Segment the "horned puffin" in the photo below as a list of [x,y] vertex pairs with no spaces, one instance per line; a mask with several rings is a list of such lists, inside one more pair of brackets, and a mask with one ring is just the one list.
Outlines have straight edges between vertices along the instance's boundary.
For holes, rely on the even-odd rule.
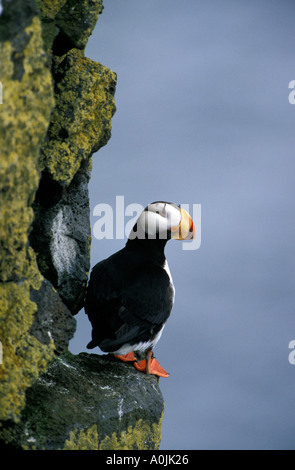
[[[158,201],[148,205],[140,215],[131,232],[124,248],[94,266],[92,270],[86,292],[84,307],[92,326],[92,339],[87,346],[88,350],[98,346],[103,352],[112,353],[116,358],[126,362],[133,362],[136,369],[147,374],[152,374],[163,377],[170,376],[153,356],[153,349],[160,338],[164,327],[173,306],[175,289],[164,252],[165,246],[169,239],[188,240],[195,237],[195,230],[193,221],[188,212],[176,204],[169,202]],[[137,352],[144,353],[145,359],[140,360],[135,356]]]

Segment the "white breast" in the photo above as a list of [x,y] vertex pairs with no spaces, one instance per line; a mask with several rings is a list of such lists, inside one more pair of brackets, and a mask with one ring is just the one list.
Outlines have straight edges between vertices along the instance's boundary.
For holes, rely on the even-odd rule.
[[173,301],[174,303],[175,293],[175,288],[173,282],[173,281],[170,270],[168,264],[167,260],[166,259],[163,267],[168,275],[170,280],[171,285],[173,289]]

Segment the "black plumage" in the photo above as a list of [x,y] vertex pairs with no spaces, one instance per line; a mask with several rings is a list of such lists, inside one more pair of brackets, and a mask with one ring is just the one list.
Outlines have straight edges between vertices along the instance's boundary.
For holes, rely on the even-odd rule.
[[[166,261],[164,253],[164,247],[167,240],[139,240],[129,240],[124,248],[107,259],[100,262],[93,268],[90,278],[85,301],[85,310],[93,327],[92,334],[92,340],[87,347],[92,348],[99,346],[102,351],[124,354],[134,349],[138,349],[140,344],[151,344],[169,317],[173,304],[174,288],[165,269]],[[127,350],[123,349],[127,345]]]

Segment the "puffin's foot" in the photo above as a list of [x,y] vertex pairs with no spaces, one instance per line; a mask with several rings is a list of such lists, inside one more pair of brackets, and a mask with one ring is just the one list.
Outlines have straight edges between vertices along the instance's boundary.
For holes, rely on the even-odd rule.
[[169,373],[166,372],[160,365],[158,361],[154,358],[152,358],[152,351],[148,351],[146,356],[147,358],[146,360],[142,360],[137,362],[134,362],[134,366],[138,371],[143,372],[147,374],[156,375],[160,377],[165,377],[165,378],[169,377]]
[[118,359],[123,361],[124,362],[130,362],[137,361],[137,358],[135,356],[133,351],[130,352],[130,353],[123,355],[118,355],[114,354],[114,357]]

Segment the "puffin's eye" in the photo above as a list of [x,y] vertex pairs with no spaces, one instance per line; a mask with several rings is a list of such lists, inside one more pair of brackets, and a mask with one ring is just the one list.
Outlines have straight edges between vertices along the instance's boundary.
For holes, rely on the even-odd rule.
[[154,213],[163,217],[167,218],[166,203],[163,207],[160,205],[158,205],[158,209],[156,209]]
[[160,210],[162,211],[157,210],[156,213],[157,214],[163,216],[161,217],[166,217],[166,213],[165,210]]

